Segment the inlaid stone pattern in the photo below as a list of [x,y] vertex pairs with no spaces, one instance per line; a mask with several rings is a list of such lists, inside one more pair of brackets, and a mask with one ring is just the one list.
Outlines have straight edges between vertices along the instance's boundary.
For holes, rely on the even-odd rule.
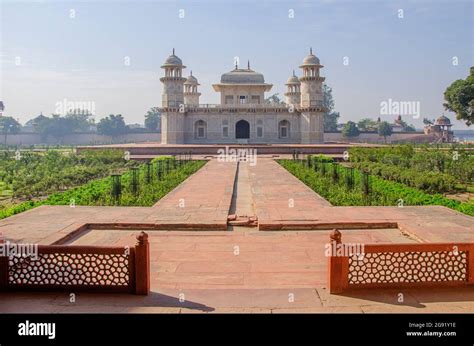
[[9,285],[69,285],[92,286],[128,286],[130,282],[129,263],[129,256],[126,254],[93,254],[69,253],[39,253],[36,258],[29,257],[9,256]]
[[467,281],[467,264],[468,254],[464,251],[455,252],[451,251],[438,251],[436,252],[397,252],[375,253],[366,253],[362,256],[356,255],[349,257],[349,285],[369,284],[432,282]]

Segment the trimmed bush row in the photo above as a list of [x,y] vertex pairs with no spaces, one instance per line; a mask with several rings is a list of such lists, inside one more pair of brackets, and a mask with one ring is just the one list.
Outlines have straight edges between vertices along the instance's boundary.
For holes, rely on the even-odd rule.
[[[353,169],[354,181],[353,187],[349,189],[348,185],[343,183],[351,172],[351,168],[345,168],[337,164],[326,164],[328,167],[321,169],[321,165],[318,166],[308,167],[305,161],[283,160],[278,160],[278,163],[316,192],[326,199],[332,204],[338,206],[354,206],[373,205],[377,206],[418,205],[437,205],[444,206],[459,211],[468,215],[474,216],[474,204],[470,203],[464,203],[446,198],[439,194],[431,195],[417,189],[407,186],[403,184],[383,179],[376,176],[369,176],[369,194],[364,194],[364,174],[357,169]],[[337,177],[334,176],[333,171],[334,165],[338,171]]]
[[385,179],[402,183],[429,193],[434,193],[451,192],[455,190],[457,182],[455,178],[450,175],[443,173],[429,172],[420,172],[416,170],[407,168],[402,168],[395,166],[381,163],[365,162],[355,162],[354,167],[371,174],[379,176]]
[[71,152],[62,152],[51,150],[43,153],[27,152],[6,152],[0,153],[0,181],[4,182],[7,189],[11,188],[13,197],[26,199],[39,198],[45,197],[52,193],[66,190],[70,188],[84,184],[91,180],[107,176],[112,171],[125,170],[138,165],[137,161],[125,160],[123,150],[107,150],[87,151],[83,154],[77,155]]
[[[168,193],[188,177],[202,167],[208,161],[182,161],[180,165],[178,162],[172,163],[173,159],[161,158],[163,162],[169,160],[169,169],[168,173],[162,171],[161,181],[158,176],[156,164],[151,166],[151,181],[146,184],[145,177],[147,169],[147,165],[141,165],[139,169],[138,190],[134,193],[132,189],[132,172],[128,171],[121,176],[121,181],[122,191],[119,205],[124,206],[151,206]],[[93,181],[83,185],[63,192],[51,194],[47,199],[40,201],[29,201],[0,211],[0,219],[28,210],[41,205],[66,205],[109,206],[118,204],[111,194],[112,188],[112,177],[108,177]]]
[[350,149],[350,160],[356,167],[367,170],[386,179],[397,181],[430,193],[440,193],[453,191],[456,189],[465,190],[474,184],[474,153],[465,150],[461,147],[453,147],[449,150],[436,150],[425,147],[416,149],[411,145],[398,145],[400,146],[377,148],[366,148],[358,147]]

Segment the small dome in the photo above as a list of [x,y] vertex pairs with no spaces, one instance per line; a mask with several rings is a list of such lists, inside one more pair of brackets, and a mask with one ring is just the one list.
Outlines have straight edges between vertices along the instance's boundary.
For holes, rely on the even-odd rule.
[[290,77],[288,79],[286,83],[287,85],[290,84],[301,84],[298,78],[295,74],[293,70],[293,75]]
[[182,65],[182,60],[180,58],[175,55],[171,55],[165,60],[164,65]]
[[198,85],[198,80],[192,75],[192,71],[191,73],[187,78],[184,84],[197,85]]
[[303,65],[318,65],[320,64],[320,60],[315,55],[311,54],[310,53],[303,61]]
[[451,125],[450,119],[443,115],[441,116],[440,117],[436,119],[436,125]]
[[310,54],[304,58],[302,65],[302,66],[309,65],[320,65],[320,61],[318,57],[315,56],[312,52],[312,47],[310,50]]
[[237,69],[237,68],[229,72],[225,73],[221,76],[221,83],[228,84],[263,84],[265,83],[263,74],[254,71],[250,69]]
[[184,68],[182,61],[179,57],[174,54],[174,50],[173,48],[173,53],[166,59],[162,66],[163,67],[174,66],[178,66]]

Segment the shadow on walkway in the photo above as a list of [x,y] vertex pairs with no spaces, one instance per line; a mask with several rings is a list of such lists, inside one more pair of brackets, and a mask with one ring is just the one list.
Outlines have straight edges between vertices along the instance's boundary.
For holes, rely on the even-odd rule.
[[129,294],[101,293],[88,293],[78,292],[75,296],[75,301],[71,302],[69,293],[59,292],[33,292],[0,292],[0,313],[55,313],[59,312],[64,313],[88,313],[127,312],[127,310],[133,310],[142,308],[159,313],[161,308],[165,309],[176,309],[176,313],[181,308],[203,312],[210,312],[216,310],[206,305],[184,299],[182,301],[178,298],[156,292],[152,292],[147,296],[141,296]]
[[183,308],[195,310],[199,310],[205,312],[215,311],[215,309],[206,305],[191,301],[187,301],[184,296],[182,301],[178,298],[156,292],[152,292],[146,297],[144,297],[144,306],[151,307],[158,307],[179,308]]
[[431,287],[422,288],[378,289],[367,289],[353,290],[337,295],[338,299],[344,299],[343,297],[359,299],[386,304],[407,306],[417,308],[425,308],[427,303],[439,303],[474,302],[474,287],[464,286],[466,287],[439,287],[435,288]]

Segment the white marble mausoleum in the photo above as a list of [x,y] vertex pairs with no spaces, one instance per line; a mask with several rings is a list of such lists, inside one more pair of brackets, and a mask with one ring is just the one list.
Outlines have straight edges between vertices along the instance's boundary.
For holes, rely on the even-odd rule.
[[164,69],[164,76],[160,79],[163,84],[162,104],[160,108],[162,115],[162,144],[227,144],[238,143],[247,144],[300,143],[302,144],[323,143],[323,119],[324,115],[322,84],[325,78],[320,76],[321,62],[311,51],[301,64],[302,76],[298,78],[294,72],[286,82],[287,90],[283,104],[265,102],[265,93],[270,91],[273,85],[266,83],[263,75],[251,69],[249,63],[246,69],[236,66],[233,70],[222,75],[219,83],[211,85],[215,91],[220,93],[220,104],[201,104],[198,79],[191,73],[187,78],[183,78],[183,71],[186,67],[177,55],[173,54],[169,56],[161,67]]

